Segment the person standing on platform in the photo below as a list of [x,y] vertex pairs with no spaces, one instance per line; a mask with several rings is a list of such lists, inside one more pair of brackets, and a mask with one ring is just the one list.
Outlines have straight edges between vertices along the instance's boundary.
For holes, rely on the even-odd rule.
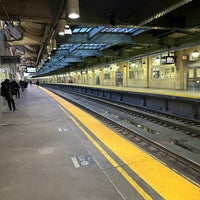
[[37,87],[39,87],[39,80],[37,80],[36,83]]
[[21,87],[22,93],[24,90],[24,81],[23,80],[19,80],[21,81],[19,82]]
[[20,89],[19,91],[20,87],[19,85],[14,79],[12,82],[12,85],[15,91],[16,98],[20,98]]
[[10,79],[5,79],[5,81],[1,83],[1,94],[7,101],[10,111],[14,111],[16,110],[15,103],[13,97],[13,95],[15,92],[13,87],[9,80]]

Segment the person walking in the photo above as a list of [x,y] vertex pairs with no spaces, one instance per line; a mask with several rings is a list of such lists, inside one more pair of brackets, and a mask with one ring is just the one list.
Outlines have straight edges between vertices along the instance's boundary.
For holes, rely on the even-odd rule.
[[7,100],[8,106],[10,110],[10,111],[14,111],[16,110],[15,103],[13,97],[13,95],[15,92],[13,87],[9,80],[10,79],[5,79],[5,81],[1,83],[1,95]]

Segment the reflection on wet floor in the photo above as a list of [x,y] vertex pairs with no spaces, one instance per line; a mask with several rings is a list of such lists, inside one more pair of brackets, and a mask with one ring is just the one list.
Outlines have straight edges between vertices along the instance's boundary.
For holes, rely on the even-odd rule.
[[[130,120],[131,119],[124,118],[117,115],[109,112],[108,111],[104,111],[112,117],[117,118],[127,123],[128,124],[134,125],[134,126],[143,130],[148,133],[155,134],[159,134],[159,132],[148,127],[138,123]],[[197,148],[191,146],[191,145],[185,143],[188,141],[182,141],[175,139],[170,139],[170,142],[180,147],[188,150],[191,151],[196,154],[199,154],[200,152]]]
[[112,113],[109,113],[108,111],[104,111],[112,117],[114,117],[124,121],[129,124],[136,126],[136,127],[141,129],[149,133],[154,134],[159,134],[159,132],[143,125],[133,121],[129,120],[130,119],[120,117]]
[[188,141],[184,140],[172,139],[170,139],[170,142],[174,144],[190,151],[191,151],[196,154],[200,154],[200,150],[194,147],[189,144],[185,143]]

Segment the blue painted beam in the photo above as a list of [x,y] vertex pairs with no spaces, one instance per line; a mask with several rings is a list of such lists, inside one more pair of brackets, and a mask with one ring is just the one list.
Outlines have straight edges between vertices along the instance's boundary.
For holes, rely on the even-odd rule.
[[133,37],[138,35],[148,30],[146,29],[138,29],[134,32],[133,32],[131,36]]
[[79,50],[73,53],[73,56],[82,57],[82,58],[90,56],[99,56],[100,54],[101,53],[97,50],[86,50],[83,49]]
[[55,56],[60,56],[69,55],[69,50],[64,50],[60,49],[62,50],[58,49],[55,54]]
[[71,53],[76,50],[80,45],[81,47],[81,43],[77,43],[79,44],[74,44],[73,47],[72,46],[69,50],[69,53]]
[[72,63],[83,62],[83,60],[81,58],[77,57],[66,57],[64,58],[60,61],[65,62]]
[[[87,44],[94,43],[112,43],[112,41],[114,41],[118,43],[127,43],[127,41],[130,41],[132,36],[130,35],[132,34],[111,33],[104,33],[100,34],[95,33],[99,36],[97,38],[96,35],[95,35],[91,37],[89,32],[86,34],[75,34],[69,37],[65,37],[67,38],[64,40],[63,41],[64,45],[63,43],[58,49],[62,50],[69,49],[71,48],[72,44],[84,44],[89,43]],[[93,34],[95,34],[94,32]]]
[[100,32],[102,31],[100,30],[102,30],[106,27],[102,26],[100,26],[93,28],[92,31],[91,30],[88,34],[88,38],[90,39],[96,35]]
[[94,43],[109,44],[113,44],[126,43],[130,44],[128,43],[132,43],[132,38],[130,34],[121,34],[111,33],[105,34],[106,33],[102,34],[99,37],[92,41]]

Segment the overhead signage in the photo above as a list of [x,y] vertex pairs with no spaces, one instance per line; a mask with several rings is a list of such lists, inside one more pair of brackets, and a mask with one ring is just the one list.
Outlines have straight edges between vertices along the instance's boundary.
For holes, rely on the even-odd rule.
[[1,59],[1,64],[19,64],[21,60],[20,61],[20,56],[2,56],[0,57]]
[[163,56],[162,59],[162,64],[174,64],[175,62],[175,57],[173,56]]

